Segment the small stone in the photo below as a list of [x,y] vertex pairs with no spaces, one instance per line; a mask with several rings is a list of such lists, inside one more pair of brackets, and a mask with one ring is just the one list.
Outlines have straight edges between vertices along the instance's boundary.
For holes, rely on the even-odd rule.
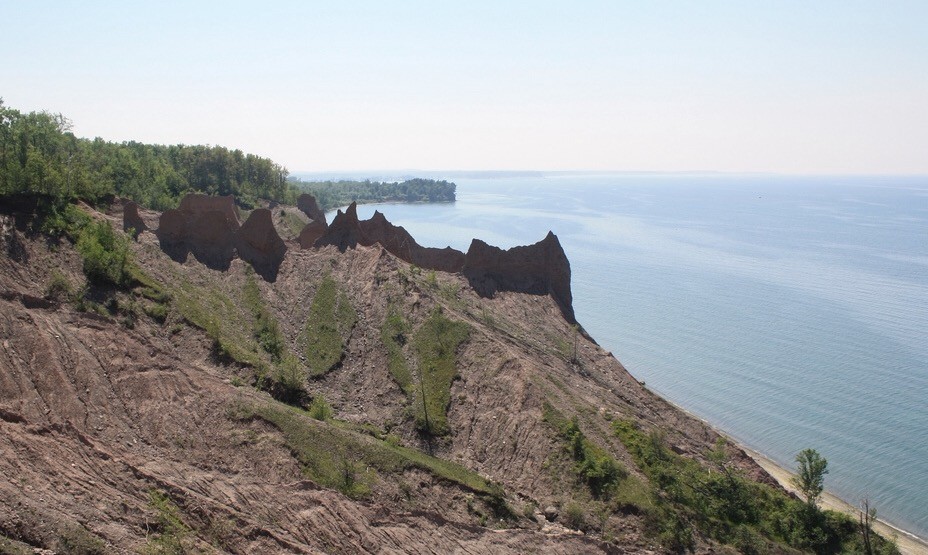
[[544,517],[549,521],[556,521],[558,514],[556,507],[548,505],[544,510]]

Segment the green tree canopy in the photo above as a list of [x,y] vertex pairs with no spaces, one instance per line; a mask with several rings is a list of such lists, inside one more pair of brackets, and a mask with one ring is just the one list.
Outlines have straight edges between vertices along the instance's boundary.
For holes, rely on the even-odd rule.
[[824,475],[828,473],[827,464],[827,460],[820,455],[815,449],[804,449],[797,455],[796,460],[798,464],[798,474],[793,478],[793,483],[801,492],[809,505],[815,505],[823,490],[824,479]]
[[0,197],[19,194],[40,195],[67,200],[78,198],[94,204],[111,194],[129,198],[144,206],[160,210],[176,206],[180,197],[189,192],[235,196],[238,203],[249,208],[259,198],[291,203],[296,199],[293,189],[287,182],[288,170],[269,159],[219,146],[160,145],[146,144],[133,141],[119,143],[102,140],[78,138],[72,133],[70,121],[62,115],[43,111],[26,113],[7,107],[0,98]]

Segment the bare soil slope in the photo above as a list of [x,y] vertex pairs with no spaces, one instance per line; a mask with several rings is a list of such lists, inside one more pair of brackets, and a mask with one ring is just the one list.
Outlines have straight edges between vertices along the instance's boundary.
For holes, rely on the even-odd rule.
[[[51,241],[4,214],[0,226],[0,534],[25,546],[70,552],[79,544],[105,552],[160,552],[173,544],[194,552],[269,553],[579,553],[660,551],[644,533],[640,515],[620,512],[598,517],[586,508],[561,438],[545,417],[546,411],[576,417],[584,433],[643,480],[626,450],[609,430],[612,419],[625,418],[670,431],[666,439],[675,451],[699,459],[718,442],[718,434],[643,388],[613,357],[563,318],[561,308],[548,296],[500,292],[492,300],[478,296],[462,275],[419,271],[376,245],[339,252],[335,247],[302,250],[291,240],[274,284],[259,279],[237,258],[226,272],[209,269],[190,256],[182,265],[163,253],[154,234],[146,230],[131,247],[139,267],[171,297],[90,289],[85,297],[99,302],[79,305],[48,289],[56,281],[76,290],[84,286],[80,258],[66,239]],[[295,356],[302,376],[306,376],[307,326],[316,294],[325,279],[333,280],[355,314],[335,368],[305,381],[304,405],[324,397],[336,419],[321,421],[273,399],[262,386],[275,375],[276,362],[257,344],[255,310],[246,303],[249,284],[256,284],[267,316],[277,324],[287,352]],[[455,354],[457,376],[450,384],[446,435],[430,436],[417,431],[413,401],[390,371],[391,354],[383,340],[384,324],[392,310],[402,315],[409,332],[401,353],[413,373],[421,372],[411,338],[435,312],[468,326],[469,334]],[[336,468],[336,485],[320,478],[328,451],[349,461]],[[562,513],[577,501],[587,524],[585,533],[573,529]],[[729,448],[744,469],[761,480],[770,478],[742,452]],[[109,215],[95,214],[121,230],[120,207]],[[541,515],[549,505],[563,516]],[[158,219],[141,211],[148,226]]]

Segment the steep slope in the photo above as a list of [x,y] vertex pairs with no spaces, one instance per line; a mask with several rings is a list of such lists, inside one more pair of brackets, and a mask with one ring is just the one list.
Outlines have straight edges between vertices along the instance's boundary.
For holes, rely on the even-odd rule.
[[[165,254],[155,233],[144,230],[130,248],[138,267],[130,287],[82,286],[81,258],[66,238],[56,242],[30,230],[30,219],[6,214],[0,222],[0,345],[0,535],[35,546],[62,550],[81,542],[100,552],[157,551],[172,548],[209,552],[558,553],[653,552],[670,545],[651,529],[659,507],[648,485],[652,477],[615,433],[616,421],[657,432],[667,451],[704,464],[721,439],[714,431],[643,388],[616,360],[564,317],[563,298],[501,290],[490,299],[472,288],[466,275],[420,270],[378,244],[302,249],[291,239],[272,283],[259,278],[239,257],[212,269],[193,255]],[[727,468],[769,483],[769,477],[738,448],[723,445]],[[114,204],[109,214],[92,215],[121,230],[122,207]],[[695,532],[692,545],[699,551],[718,549],[716,541]],[[582,466],[592,461],[615,474],[604,478]],[[157,213],[139,212],[148,229],[157,228]],[[769,552],[789,552],[771,544]]]
[[[186,548],[238,552],[362,552],[375,548],[384,552],[475,552],[536,550],[569,553],[601,550],[601,544],[565,531],[542,535],[531,529],[496,530],[479,526],[474,511],[485,510],[479,492],[413,464],[396,472],[398,482],[378,481],[364,502],[309,481],[283,431],[256,414],[264,407],[283,407],[261,392],[232,385],[236,368],[217,364],[208,337],[188,325],[161,325],[141,317],[130,329],[117,317],[77,311],[68,305],[44,300],[45,267],[64,268],[70,281],[79,282],[78,259],[70,249],[47,250],[43,239],[5,227],[5,239],[24,249],[20,261],[5,255],[0,272],[2,360],[0,376],[0,476],[0,531],[32,545],[61,548],[79,541],[125,552],[158,545],[159,504],[151,502],[154,491],[178,508],[186,527],[180,536]],[[143,234],[138,258],[154,257],[151,269],[198,278],[241,281],[246,273],[239,265],[223,276],[192,261],[179,269]],[[371,263],[380,254],[373,250],[348,257],[337,270],[349,271]],[[334,260],[330,252],[297,260],[291,271]],[[359,447],[375,439],[348,429],[339,432]],[[329,426],[297,413],[293,418],[306,427]],[[357,373],[364,365],[352,356],[344,367]],[[409,493],[400,492],[396,483],[408,484]],[[291,286],[305,277],[291,275]],[[350,408],[347,397],[336,406]]]

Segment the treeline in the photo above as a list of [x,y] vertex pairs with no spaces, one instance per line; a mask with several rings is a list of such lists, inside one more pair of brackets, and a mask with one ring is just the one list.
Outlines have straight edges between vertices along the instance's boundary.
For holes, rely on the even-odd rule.
[[129,198],[144,206],[159,210],[175,207],[183,195],[189,192],[235,196],[238,203],[249,209],[258,198],[294,203],[295,195],[287,180],[288,170],[269,159],[218,146],[152,145],[133,141],[118,143],[103,140],[78,138],[71,131],[71,124],[63,115],[44,112],[24,113],[5,106],[0,98],[0,197],[21,194],[42,195],[62,200],[79,199],[94,203],[113,195]]
[[355,181],[348,180],[332,181],[304,181],[297,179],[292,179],[288,182],[301,192],[306,192],[313,195],[325,212],[355,202],[359,204],[389,202],[455,202],[456,184],[444,180],[438,181],[430,179],[415,178],[401,182]]

